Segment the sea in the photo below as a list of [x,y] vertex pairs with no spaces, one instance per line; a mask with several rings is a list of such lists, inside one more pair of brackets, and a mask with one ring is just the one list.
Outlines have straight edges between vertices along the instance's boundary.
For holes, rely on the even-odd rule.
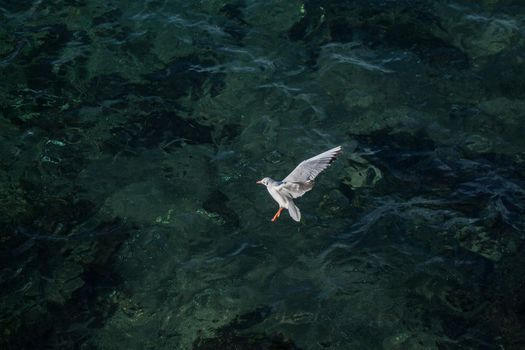
[[[11,349],[352,350],[525,349],[525,2],[521,0],[185,0],[0,0],[0,349]],[[270,221],[279,207],[259,181],[266,176],[281,181],[302,161],[339,145],[343,153],[315,179],[314,189],[295,201],[303,217],[296,223],[285,209],[275,222]]]

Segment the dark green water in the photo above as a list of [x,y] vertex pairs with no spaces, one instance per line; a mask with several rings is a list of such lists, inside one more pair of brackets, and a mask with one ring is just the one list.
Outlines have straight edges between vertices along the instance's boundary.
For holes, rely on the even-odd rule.
[[[20,1],[0,0],[0,349],[525,349],[525,3],[517,0],[351,1],[241,0],[237,1],[85,0]],[[301,223],[293,222],[286,211],[276,223],[269,222],[278,206],[255,181],[265,176],[282,179],[299,161],[340,144],[345,152],[318,180],[315,189],[296,202],[304,215]]]

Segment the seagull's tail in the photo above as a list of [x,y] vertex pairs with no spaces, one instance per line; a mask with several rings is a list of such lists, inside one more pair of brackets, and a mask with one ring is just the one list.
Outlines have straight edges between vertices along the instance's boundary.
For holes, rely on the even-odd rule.
[[288,210],[290,215],[295,221],[299,222],[301,218],[301,213],[299,209],[292,200],[289,200],[288,205]]

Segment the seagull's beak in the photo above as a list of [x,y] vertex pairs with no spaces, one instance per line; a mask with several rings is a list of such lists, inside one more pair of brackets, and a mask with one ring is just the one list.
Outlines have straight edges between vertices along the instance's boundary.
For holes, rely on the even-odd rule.
[[255,182],[258,184],[263,184],[262,181],[263,180],[260,180]]

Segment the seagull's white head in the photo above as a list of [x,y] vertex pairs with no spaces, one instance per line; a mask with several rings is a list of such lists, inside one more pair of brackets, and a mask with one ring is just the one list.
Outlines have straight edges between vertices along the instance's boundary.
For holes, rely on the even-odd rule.
[[257,184],[261,184],[267,186],[268,186],[269,182],[270,182],[270,178],[268,177],[266,177],[256,182]]

